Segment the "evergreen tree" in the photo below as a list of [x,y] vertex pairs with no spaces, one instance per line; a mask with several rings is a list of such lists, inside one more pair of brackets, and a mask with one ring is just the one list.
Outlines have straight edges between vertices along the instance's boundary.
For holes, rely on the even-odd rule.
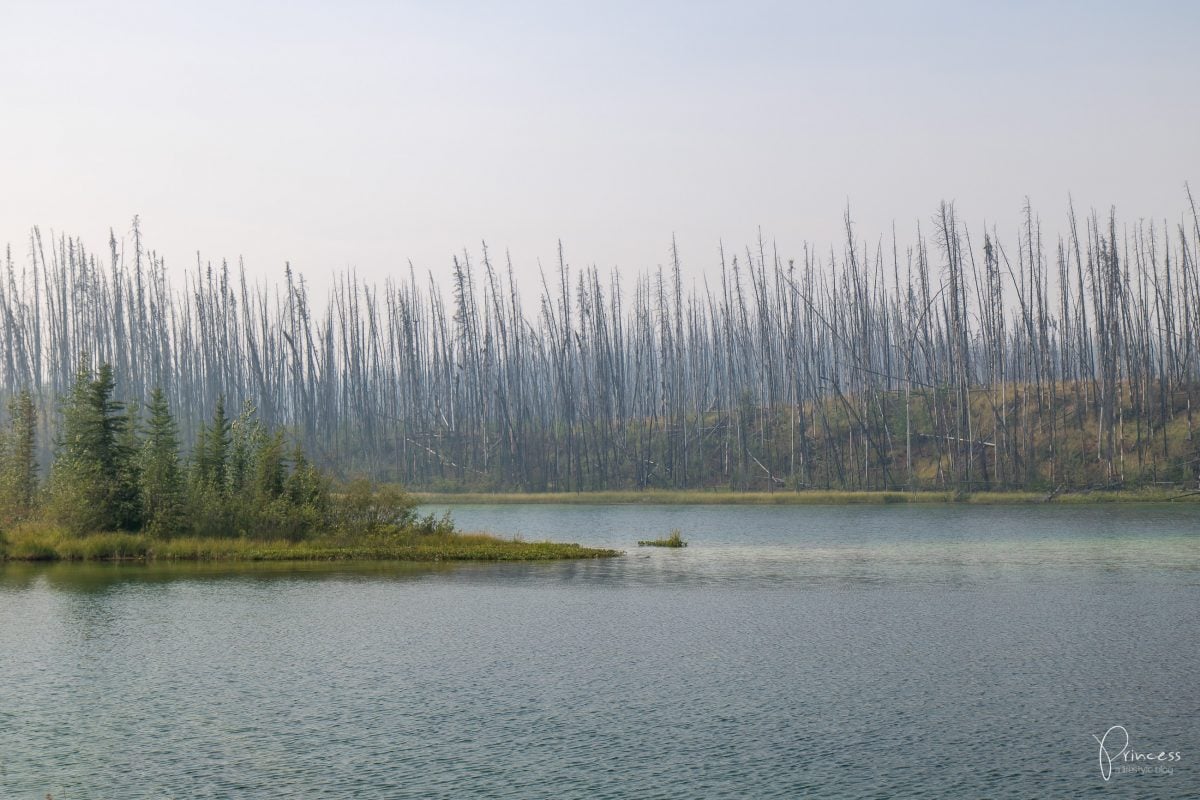
[[164,535],[178,531],[184,520],[184,487],[178,452],[178,429],[161,388],[156,387],[152,392],[148,409],[147,431],[141,454],[141,490],[147,531],[156,535]]
[[284,460],[284,440],[282,431],[277,430],[261,438],[255,454],[255,471],[254,488],[257,499],[264,502],[270,502],[284,495],[286,471]]
[[195,441],[190,458],[190,473],[194,486],[199,489],[207,486],[210,482],[211,478],[210,474],[207,444],[208,434],[207,426],[203,422],[199,422]]
[[119,415],[115,435],[116,446],[115,481],[114,489],[119,519],[118,528],[132,530],[140,528],[144,522],[144,499],[142,491],[141,460],[142,441],[139,436],[140,422],[138,407],[135,403],[127,403]]
[[227,473],[230,444],[230,430],[231,424],[225,412],[224,395],[217,398],[212,421],[208,431],[207,443],[208,473],[210,484],[220,491],[225,491],[227,487]]
[[291,504],[297,508],[306,508],[316,512],[323,513],[329,509],[329,492],[324,479],[320,472],[307,458],[301,446],[297,444],[292,455],[293,468],[285,483],[285,489]]
[[52,475],[52,499],[55,515],[77,534],[97,530],[136,530],[141,524],[141,503],[133,445],[136,440],[128,431],[129,420],[123,404],[113,399],[115,384],[111,367],[104,363],[94,379],[86,360],[82,360],[74,385],[64,401],[62,411],[62,434]]
[[8,405],[9,419],[8,430],[0,432],[0,518],[22,518],[29,515],[33,509],[37,487],[36,434],[37,415],[34,403],[28,391],[24,390],[10,400]]

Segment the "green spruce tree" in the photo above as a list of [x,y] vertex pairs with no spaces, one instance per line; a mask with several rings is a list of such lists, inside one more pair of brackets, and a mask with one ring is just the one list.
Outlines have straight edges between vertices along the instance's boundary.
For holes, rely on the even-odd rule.
[[324,478],[319,470],[307,458],[301,446],[297,443],[292,454],[292,473],[287,477],[285,489],[291,504],[298,508],[306,508],[322,514],[328,512],[329,502],[329,491]]
[[8,401],[9,422],[7,430],[0,431],[0,520],[14,520],[28,517],[33,511],[37,489],[36,432],[37,415],[33,399],[26,389]]
[[178,429],[162,389],[155,387],[150,398],[146,434],[141,453],[141,493],[147,531],[154,535],[163,536],[179,532],[184,524],[184,483],[179,461]]
[[254,455],[255,466],[254,491],[257,500],[264,503],[269,503],[283,496],[286,476],[286,466],[284,462],[285,443],[282,431],[276,430],[262,437]]
[[141,500],[137,477],[135,438],[128,430],[129,420],[123,404],[114,399],[115,383],[110,365],[103,364],[94,378],[84,358],[81,362],[74,385],[63,401],[61,435],[51,479],[51,505],[53,514],[73,532],[79,534],[102,530],[136,530],[141,525]]
[[207,469],[209,481],[212,487],[223,493],[227,490],[227,476],[230,445],[230,433],[231,423],[225,412],[224,395],[217,398],[211,425],[208,430],[206,454],[208,461]]
[[196,535],[224,537],[246,532],[242,520],[252,509],[230,493],[228,478],[231,439],[230,434],[231,424],[225,412],[223,397],[219,397],[210,424],[201,426],[192,455],[192,479],[188,495],[188,524]]

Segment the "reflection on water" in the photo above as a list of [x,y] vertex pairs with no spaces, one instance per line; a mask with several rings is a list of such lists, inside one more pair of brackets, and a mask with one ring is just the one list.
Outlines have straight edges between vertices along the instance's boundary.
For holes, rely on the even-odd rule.
[[[602,581],[648,582],[793,583],[852,581],[953,582],[995,580],[1160,580],[1167,574],[1190,575],[1200,570],[1200,509],[1196,505],[1009,506],[1005,507],[933,505],[810,507],[764,506],[571,506],[469,505],[452,508],[456,522],[465,529],[482,529],[530,540],[567,538],[588,545],[623,549],[629,554],[625,562],[589,564],[570,571],[599,576]],[[636,547],[637,540],[680,528],[690,545],[684,551]]]
[[[496,506],[455,509],[464,527],[618,547],[628,552],[619,559],[527,564],[6,565],[0,575],[0,798],[122,797],[874,797],[1195,796],[1200,788],[1200,630],[1200,525],[1190,508],[989,509],[946,507],[809,508]],[[1099,775],[1093,738],[1114,724],[1124,725],[1139,746],[1184,751],[1173,775]],[[678,527],[692,544],[684,550],[638,549],[635,540]]]
[[56,591],[84,593],[107,592],[134,585],[142,587],[186,581],[215,581],[246,580],[267,583],[302,578],[315,581],[378,577],[390,580],[418,577],[445,572],[454,567],[443,563],[310,561],[306,562],[156,562],[147,564],[129,563],[13,563],[0,567],[0,591],[29,588],[40,580]]

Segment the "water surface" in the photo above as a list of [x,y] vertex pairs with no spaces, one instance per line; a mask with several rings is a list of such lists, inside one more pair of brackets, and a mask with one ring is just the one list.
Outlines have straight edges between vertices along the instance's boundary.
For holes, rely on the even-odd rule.
[[[1062,796],[1183,797],[1200,793],[1200,629],[1200,518],[1189,506],[959,507],[502,506],[455,508],[461,527],[624,548],[621,559],[543,564],[240,566],[9,565],[0,569],[0,798],[351,797],[1025,797]],[[1171,775],[1118,773],[1103,782],[1094,738],[1116,723],[1126,727],[1136,749],[1182,751]],[[635,542],[679,527],[691,545],[681,550],[637,548]]]

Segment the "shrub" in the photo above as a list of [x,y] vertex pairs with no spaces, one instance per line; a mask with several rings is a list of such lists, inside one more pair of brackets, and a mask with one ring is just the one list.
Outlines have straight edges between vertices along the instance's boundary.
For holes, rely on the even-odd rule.
[[102,530],[108,521],[109,487],[96,468],[90,465],[63,461],[56,463],[53,472],[46,511],[49,519],[56,521],[71,535],[80,536]]
[[450,534],[456,530],[449,511],[447,511],[438,519],[431,513],[421,518],[414,523],[413,528],[417,533],[428,535],[433,535]]
[[393,485],[378,485],[365,478],[356,478],[346,485],[342,493],[333,497],[332,516],[333,525],[339,533],[371,535],[390,532],[396,532],[412,528],[416,520],[417,499]]

